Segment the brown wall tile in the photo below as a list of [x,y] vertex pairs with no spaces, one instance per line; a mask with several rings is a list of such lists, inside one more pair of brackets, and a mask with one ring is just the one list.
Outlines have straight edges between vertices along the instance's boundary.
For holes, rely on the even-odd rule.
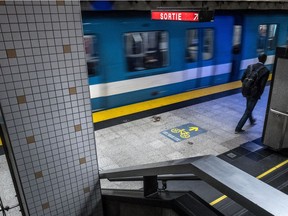
[[86,163],[86,158],[84,157],[85,158],[80,158],[79,161],[80,165]]
[[14,49],[8,49],[6,50],[7,58],[16,58],[17,57],[16,52],[16,50]]
[[63,0],[56,0],[56,4],[59,6],[61,6],[65,5],[65,1]]
[[81,124],[77,124],[79,125],[74,125],[75,132],[81,131]]
[[84,191],[84,193],[89,193],[90,191],[90,187],[87,187],[83,189]]
[[43,210],[49,208],[49,202],[42,204],[42,208]]
[[63,45],[63,52],[66,53],[71,53],[71,46],[69,45]]
[[5,0],[0,0],[0,5],[5,5]]
[[37,179],[43,177],[43,175],[42,171],[37,172],[35,174],[35,178]]
[[28,144],[35,143],[35,139],[34,136],[28,136],[30,137],[26,137],[27,143]]
[[72,95],[77,93],[76,87],[73,87],[69,88],[69,94]]
[[26,98],[23,94],[23,96],[17,96],[17,100],[18,104],[21,104],[26,103]]

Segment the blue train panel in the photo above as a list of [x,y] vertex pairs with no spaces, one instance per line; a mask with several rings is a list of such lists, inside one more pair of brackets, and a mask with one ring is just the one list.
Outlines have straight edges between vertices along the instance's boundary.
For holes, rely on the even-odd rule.
[[93,110],[107,109],[179,93],[205,87],[227,83],[241,78],[243,70],[251,63],[257,62],[257,55],[265,51],[268,56],[267,65],[273,65],[275,46],[287,44],[287,15],[283,14],[274,15],[268,14],[254,14],[250,12],[216,12],[213,21],[200,23],[191,22],[159,21],[151,20],[149,12],[108,11],[102,12],[83,13],[83,26],[92,105]]
[[266,66],[272,71],[273,63],[274,63],[275,51],[277,46],[283,46],[287,44],[287,31],[288,27],[287,18],[287,14],[281,13],[270,12],[266,12],[266,14],[255,14],[249,13],[243,14],[243,29],[242,38],[243,36],[242,45],[242,51],[241,64],[239,70],[239,74],[240,76],[249,64],[255,63],[258,61],[257,56],[262,53],[266,53],[268,57],[266,62]]

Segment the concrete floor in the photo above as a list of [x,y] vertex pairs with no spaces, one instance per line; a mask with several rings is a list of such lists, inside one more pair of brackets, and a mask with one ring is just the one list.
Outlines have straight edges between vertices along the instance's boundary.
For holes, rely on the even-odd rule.
[[[244,143],[261,137],[268,97],[269,87],[266,87],[265,91],[257,105],[254,112],[254,116],[257,120],[257,124],[252,127],[247,122],[244,128],[246,133],[240,134],[234,134],[235,128],[245,109],[245,100],[240,93],[233,95],[160,114],[159,113],[160,121],[155,122],[153,117],[149,117],[95,131],[99,168],[101,170],[106,170],[157,162],[184,158],[210,154],[213,155],[218,155],[235,148]],[[17,204],[16,194],[12,182],[9,170],[5,156],[3,154],[0,158],[0,195],[5,206],[13,206]],[[192,131],[189,138],[176,142],[161,133],[187,124],[191,124],[204,130],[204,133],[197,133]],[[142,183],[122,183],[120,182],[112,183],[106,180],[101,180],[101,184],[102,188],[142,188]],[[5,213],[10,216],[16,216],[21,215],[18,207]]]
[[[16,193],[14,187],[11,177],[10,172],[6,159],[5,155],[1,155],[0,158],[0,194],[3,204],[5,207],[8,206],[10,207],[18,205],[18,201],[16,197]],[[18,216],[22,215],[19,207],[15,207],[17,208],[10,209],[9,211],[6,211],[6,215],[9,216]],[[0,216],[1,215],[4,213],[0,212]]]
[[[187,107],[156,115],[161,118],[156,123],[152,117],[148,117],[119,125],[99,130],[95,132],[99,166],[100,170],[107,170],[144,164],[204,155],[219,155],[237,147],[242,144],[261,137],[268,98],[269,87],[266,87],[264,93],[258,102],[253,113],[254,116],[257,120],[256,125],[252,126],[247,122],[243,129],[246,130],[244,134],[235,134],[234,131],[238,122],[244,113],[246,101],[240,93]],[[186,124],[192,124],[206,131],[200,134],[190,132],[190,138],[176,142],[161,133],[161,132],[179,127]],[[102,187],[116,188],[120,187],[129,188],[140,187],[140,184],[124,183],[111,183],[105,180],[101,180]]]

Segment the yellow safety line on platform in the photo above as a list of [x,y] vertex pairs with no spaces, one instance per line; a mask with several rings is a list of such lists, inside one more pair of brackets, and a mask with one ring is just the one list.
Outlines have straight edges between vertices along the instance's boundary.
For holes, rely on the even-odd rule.
[[0,146],[2,146],[2,140],[0,136]]
[[268,170],[255,178],[260,179],[276,170],[277,169],[283,166],[288,163],[288,160],[287,160],[285,161],[284,161],[281,163]]
[[[256,177],[258,179],[260,179],[276,170],[281,167],[288,163],[288,160],[286,160],[281,163],[271,168],[265,172],[261,174]],[[227,198],[227,197],[228,196],[224,195],[220,197],[211,202],[210,203],[211,207],[212,206],[218,203]]]
[[[134,104],[119,107],[101,111],[95,112],[92,114],[93,119],[93,123],[95,123],[123,116],[133,114],[144,111],[152,109],[185,101],[198,98],[209,95],[226,91],[236,89],[241,87],[241,81],[237,81],[229,83],[215,86],[191,91],[174,95],[164,97]],[[270,73],[269,79],[270,81],[272,76]]]
[[124,106],[107,110],[95,112],[93,114],[93,122],[95,123],[123,116],[140,112],[160,107],[177,103],[201,97],[234,89],[242,87],[240,81],[230,83],[201,89],[191,91],[179,94],[169,96],[138,103]]

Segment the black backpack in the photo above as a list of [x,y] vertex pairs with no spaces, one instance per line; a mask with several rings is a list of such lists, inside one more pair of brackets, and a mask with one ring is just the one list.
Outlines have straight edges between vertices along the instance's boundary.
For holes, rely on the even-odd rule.
[[258,68],[256,70],[254,65],[249,65],[250,69],[248,73],[246,74],[246,78],[243,80],[242,85],[242,95],[245,97],[251,96],[255,96],[257,94],[258,90],[257,86],[257,82],[259,75],[259,71],[265,67],[263,66],[261,66]]

